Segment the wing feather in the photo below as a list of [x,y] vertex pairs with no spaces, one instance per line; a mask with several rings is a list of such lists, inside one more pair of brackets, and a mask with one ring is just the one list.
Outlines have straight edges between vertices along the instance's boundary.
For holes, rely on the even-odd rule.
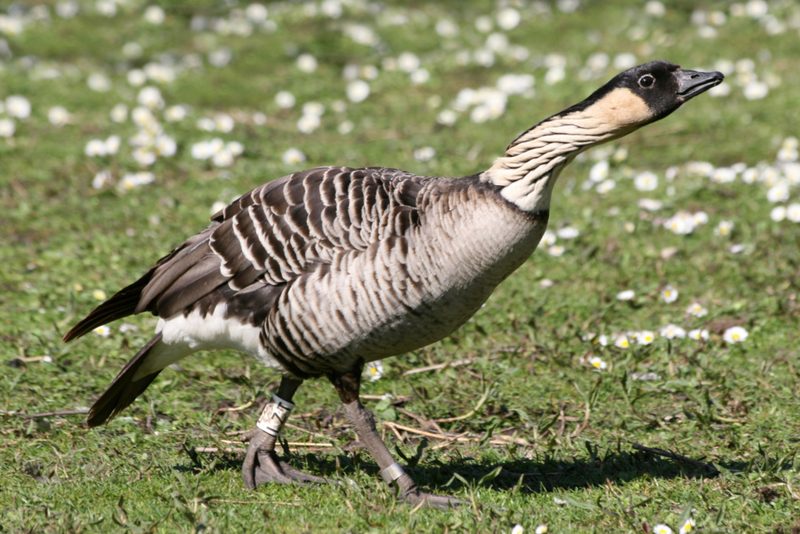
[[420,221],[417,199],[421,189],[432,179],[393,169],[375,168],[320,167],[289,175],[255,188],[215,214],[209,227],[186,241],[162,259],[141,278],[98,307],[66,335],[65,340],[78,337],[107,322],[144,311],[167,318],[182,310],[186,313],[198,303],[223,298],[230,300],[242,290],[257,284],[275,288],[267,293],[258,290],[242,301],[252,305],[259,294],[270,295],[269,306],[273,303],[277,291],[295,279],[333,261],[338,254],[354,251],[365,252],[373,244],[407,232]]

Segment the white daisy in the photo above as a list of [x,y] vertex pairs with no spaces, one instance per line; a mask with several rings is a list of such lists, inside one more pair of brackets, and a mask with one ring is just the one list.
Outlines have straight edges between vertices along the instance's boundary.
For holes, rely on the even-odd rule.
[[299,55],[296,63],[298,68],[298,69],[305,73],[312,73],[316,71],[318,64],[316,59],[310,54],[306,53]]
[[307,159],[303,152],[296,148],[289,148],[282,156],[282,160],[284,164],[289,165],[295,165],[303,162]]
[[370,93],[370,86],[365,80],[354,80],[347,85],[346,90],[347,97],[351,102],[358,103],[366,99]]
[[588,363],[598,370],[603,370],[607,368],[607,363],[600,358],[601,357],[593,356],[588,359]]
[[703,340],[707,340],[709,336],[709,331],[705,329],[693,329],[688,332],[687,335],[690,338],[698,341]]
[[655,332],[651,331],[644,330],[636,333],[635,338],[636,342],[641,345],[648,345],[652,343],[655,339]]
[[128,107],[124,104],[121,103],[114,106],[110,113],[111,120],[117,123],[121,123],[127,120],[128,112]]
[[156,5],[151,5],[146,8],[144,14],[144,20],[150,24],[159,25],[163,23],[165,19],[165,14],[164,10],[160,7]]
[[15,122],[11,119],[7,118],[0,118],[0,137],[8,138],[13,136],[15,132],[16,128]]
[[62,106],[54,106],[48,110],[48,121],[52,124],[59,127],[69,123],[70,119],[70,113]]
[[111,82],[108,77],[103,74],[99,73],[95,73],[88,76],[87,83],[89,88],[97,92],[107,92],[111,87]]
[[786,217],[790,222],[800,223],[800,204],[794,203],[787,206],[786,211]]
[[731,344],[744,342],[747,338],[749,334],[746,329],[740,326],[734,326],[726,330],[723,335],[723,340],[727,343]]
[[661,291],[661,296],[663,301],[667,303],[671,303],[676,301],[678,297],[679,293],[677,289],[671,285],[666,285]]
[[717,226],[714,231],[715,234],[721,236],[728,236],[732,231],[734,227],[733,221],[729,221],[723,220]]
[[376,381],[383,377],[384,370],[380,359],[372,362],[367,363],[364,370],[367,375],[371,381]]
[[422,162],[426,162],[432,159],[436,154],[436,150],[430,146],[426,146],[415,150],[413,154],[414,158],[418,161]]
[[619,292],[616,296],[617,300],[623,301],[627,301],[632,300],[635,296],[635,294],[634,290],[624,290],[626,291]]
[[634,179],[634,187],[639,191],[651,191],[655,190],[658,186],[658,178],[654,173],[649,171],[645,171],[636,175]]
[[18,95],[13,95],[6,98],[5,104],[6,112],[10,117],[21,119],[26,119],[30,116],[31,110],[31,106],[30,102],[26,97]]
[[668,339],[681,339],[686,337],[686,331],[682,328],[673,324],[671,324],[664,327],[660,330],[660,335]]
[[293,94],[287,91],[279,91],[275,96],[275,101],[278,106],[283,109],[287,109],[292,108],[295,104],[296,100]]
[[556,232],[556,234],[559,238],[568,240],[576,238],[581,233],[577,228],[568,226],[558,229]]
[[102,325],[95,328],[93,331],[96,335],[103,337],[108,337],[112,334],[111,328],[106,325]]
[[542,237],[539,243],[544,246],[549,246],[555,244],[557,240],[556,234],[552,231],[548,229],[544,232]]
[[686,313],[693,316],[698,317],[702,317],[708,314],[708,310],[700,304],[696,302],[694,302],[687,308]]

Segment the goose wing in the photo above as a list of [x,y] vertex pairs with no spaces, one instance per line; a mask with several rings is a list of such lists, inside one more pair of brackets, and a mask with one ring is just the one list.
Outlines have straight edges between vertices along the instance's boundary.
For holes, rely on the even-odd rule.
[[129,315],[148,311],[165,319],[185,310],[218,289],[229,295],[253,290],[253,286],[281,286],[325,263],[329,263],[337,251],[362,251],[374,242],[405,233],[419,221],[417,198],[420,190],[429,179],[395,169],[375,168],[319,167],[286,176],[253,189],[213,216],[209,227],[186,241],[162,259],[141,278],[99,306],[65,336],[65,340],[76,338],[103,324]]

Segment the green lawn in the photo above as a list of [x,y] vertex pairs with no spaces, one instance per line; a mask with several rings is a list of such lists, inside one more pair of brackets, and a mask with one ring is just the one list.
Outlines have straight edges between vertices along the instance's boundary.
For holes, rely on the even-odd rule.
[[[264,4],[268,14],[243,2],[162,2],[164,17],[140,0],[48,2],[30,0],[0,8],[0,453],[0,532],[509,532],[520,523],[529,534],[544,523],[550,532],[653,532],[658,523],[678,530],[690,516],[696,532],[800,532],[800,358],[800,223],[800,174],[795,137],[800,137],[800,5],[787,1],[703,2],[608,2],[369,2],[358,0]],[[284,434],[294,465],[341,482],[323,487],[263,486],[248,492],[239,477],[244,448],[237,436],[252,427],[278,377],[232,351],[194,356],[163,372],[142,397],[109,425],[88,431],[80,414],[93,402],[152,332],[154,317],[138,316],[65,346],[60,337],[106,296],[133,281],[176,244],[205,227],[214,207],[279,176],[317,165],[388,166],[429,175],[467,175],[486,169],[519,132],[586,96],[623,68],[658,57],[693,69],[726,70],[726,86],[698,98],[667,119],[578,159],[563,173],[554,195],[550,229],[576,228],[579,235],[542,246],[466,326],[438,344],[383,362],[383,378],[363,383],[364,403],[375,411],[386,440],[424,489],[472,501],[455,511],[416,510],[398,503],[347,423],[334,390],[326,380],[306,382],[295,397],[297,408]],[[532,74],[536,82],[520,94],[499,95],[498,80],[505,74]],[[668,324],[675,331],[707,330],[709,339],[666,338]],[[281,90],[292,94],[295,105],[283,109],[275,99]],[[743,343],[725,341],[737,325],[748,333]],[[633,336],[653,331],[653,342],[641,345]],[[655,212],[641,205],[642,198],[662,204]],[[708,313],[697,317],[686,310],[695,303]],[[291,147],[302,151],[304,161],[288,158]],[[631,301],[616,298],[627,289],[636,294]],[[635,447],[674,452],[673,458]]]

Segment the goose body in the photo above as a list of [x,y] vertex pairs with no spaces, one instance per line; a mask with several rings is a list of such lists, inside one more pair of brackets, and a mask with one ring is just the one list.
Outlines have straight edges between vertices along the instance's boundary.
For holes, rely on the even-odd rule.
[[[347,386],[364,363],[403,353],[432,343],[454,332],[478,310],[497,286],[533,253],[547,226],[552,190],[560,172],[580,151],[629,133],[672,112],[684,102],[720,82],[722,74],[685,71],[668,62],[651,62],[620,74],[581,103],[547,119],[520,135],[486,172],[460,178],[424,177],[396,169],[321,167],[292,174],[255,188],[212,217],[210,226],[172,251],[139,279],[93,311],[64,337],[68,341],[110,321],[145,311],[160,317],[155,336],[129,363],[93,407],[88,420],[91,427],[104,422],[131,403],[163,368],[196,351],[225,348],[240,350],[283,375],[281,391],[290,397],[303,380],[325,375],[333,382],[346,406],[357,406],[357,387]],[[390,462],[376,443],[373,453],[380,464]],[[355,424],[359,434],[371,432],[368,424]],[[355,420],[370,419],[353,407]]]

